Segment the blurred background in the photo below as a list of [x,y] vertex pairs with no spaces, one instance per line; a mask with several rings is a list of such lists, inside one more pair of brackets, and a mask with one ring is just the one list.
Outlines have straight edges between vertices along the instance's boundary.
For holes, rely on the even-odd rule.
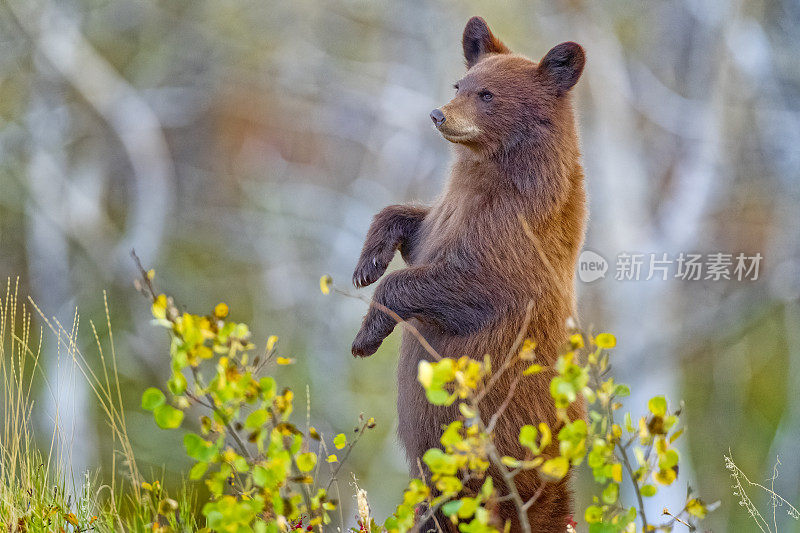
[[[431,199],[443,188],[450,148],[430,124],[429,111],[449,100],[464,69],[460,40],[464,22],[477,13],[514,50],[538,59],[559,41],[574,40],[584,45],[589,62],[575,93],[591,209],[587,246],[610,263],[606,277],[578,285],[582,324],[617,334],[616,367],[619,381],[634,384],[630,404],[638,415],[650,396],[665,392],[672,406],[683,400],[688,433],[681,449],[688,459],[673,492],[662,491],[650,512],[680,507],[687,482],[721,507],[704,524],[714,531],[750,531],[755,528],[733,494],[722,454],[730,454],[752,481],[765,482],[780,458],[775,490],[795,505],[800,494],[800,224],[800,61],[800,5],[794,0],[501,2],[263,1],[3,0],[0,15],[0,276],[16,277],[44,311],[70,324],[76,305],[81,310],[83,352],[95,358],[88,319],[104,324],[103,289],[107,291],[133,440],[143,471],[167,468],[167,483],[178,483],[186,464],[179,436],[158,429],[138,406],[142,389],[165,380],[168,367],[167,339],[149,324],[149,304],[134,291],[131,247],[157,273],[156,284],[189,310],[202,313],[224,299],[234,319],[251,323],[260,346],[271,333],[280,336],[280,352],[299,361],[278,374],[299,393],[310,385],[312,422],[325,433],[350,431],[360,411],[376,418],[379,426],[358,445],[348,464],[370,496],[375,515],[383,521],[398,500],[408,477],[395,432],[396,332],[373,358],[356,362],[348,351],[367,306],[360,300],[320,294],[318,280],[325,273],[346,288],[372,215],[389,203]],[[84,380],[59,358],[51,340],[42,356],[50,379],[60,386],[39,391],[35,411],[45,435],[57,406],[72,448],[71,465],[76,472],[110,468],[110,434]],[[619,253],[676,254],[683,252],[763,255],[758,280],[615,280],[614,264]],[[800,531],[800,526],[778,509],[780,531]],[[752,497],[766,512],[767,495],[754,493]]]

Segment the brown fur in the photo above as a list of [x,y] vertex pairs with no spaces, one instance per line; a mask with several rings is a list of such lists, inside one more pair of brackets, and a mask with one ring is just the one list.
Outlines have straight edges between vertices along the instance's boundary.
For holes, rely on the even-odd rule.
[[[378,214],[371,225],[353,280],[357,286],[366,286],[381,277],[398,247],[409,266],[385,276],[377,286],[373,299],[412,323],[440,355],[454,357],[491,355],[494,369],[501,365],[524,323],[526,305],[533,301],[532,320],[526,333],[537,341],[537,356],[542,363],[551,366],[566,338],[566,321],[574,312],[574,269],[584,233],[586,215],[584,182],[570,92],[585,64],[582,48],[572,42],[556,46],[538,63],[512,53],[491,33],[483,20],[475,17],[465,27],[463,43],[468,72],[458,83],[456,97],[440,110],[446,120],[437,126],[444,137],[455,143],[455,159],[445,191],[432,206],[389,206]],[[418,362],[430,358],[415,337],[404,332],[398,372],[399,435],[407,454],[413,475],[417,475],[417,461],[427,449],[438,446],[442,427],[459,416],[455,406],[437,407],[429,404],[417,379]],[[558,421],[549,389],[550,372],[523,379],[496,428],[496,445],[501,454],[524,457],[526,451],[518,442],[519,427],[544,421],[557,431]],[[564,531],[572,503],[567,481],[546,484],[528,515],[533,531]],[[372,305],[353,344],[353,355],[370,356],[395,326],[395,321]],[[521,362],[484,398],[481,412],[488,417],[500,407],[508,391],[512,377],[522,370]],[[522,472],[515,481],[524,500],[533,496],[544,482],[533,472]],[[512,531],[520,531],[512,503],[506,501],[496,508],[500,521],[512,520]],[[496,471],[491,471],[497,487],[506,490]],[[520,219],[525,220],[535,236],[532,241]],[[582,407],[576,407],[570,416],[583,416]]]

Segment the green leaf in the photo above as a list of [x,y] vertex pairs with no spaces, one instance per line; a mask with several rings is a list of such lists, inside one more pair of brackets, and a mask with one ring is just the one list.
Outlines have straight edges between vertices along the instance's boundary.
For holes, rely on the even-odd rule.
[[261,408],[256,410],[249,414],[245,421],[245,428],[250,429],[257,429],[263,426],[266,422],[268,418],[268,413],[266,409]]
[[261,390],[261,395],[262,399],[267,400],[271,400],[275,396],[277,388],[277,384],[274,378],[270,376],[267,376],[260,379],[259,383]]
[[602,508],[596,505],[592,505],[586,508],[584,517],[587,523],[592,524],[601,522],[603,514]]
[[521,444],[531,449],[534,453],[538,454],[540,450],[539,449],[536,443],[536,439],[538,435],[538,431],[534,426],[530,425],[525,425],[520,428],[519,441]]
[[431,471],[435,474],[439,474],[451,476],[456,474],[458,469],[457,458],[449,455],[437,448],[431,448],[425,452],[422,459],[424,463],[430,467]]
[[237,472],[247,472],[249,469],[249,465],[247,461],[244,457],[240,456],[233,460],[233,465]]
[[664,396],[657,396],[650,399],[648,403],[648,407],[652,414],[656,416],[665,416],[667,409],[667,404],[666,400]]
[[337,449],[341,449],[345,447],[347,442],[347,439],[345,434],[341,433],[337,435],[336,435],[333,441],[334,445]]
[[630,433],[634,433],[634,426],[633,428],[631,413],[627,412],[624,417],[625,426],[626,430]]
[[142,408],[149,411],[152,411],[166,402],[166,397],[158,388],[150,387],[144,391],[141,402]]
[[262,466],[256,465],[253,470],[252,478],[254,482],[257,486],[262,487],[266,485],[268,478],[268,474],[266,469]]
[[429,402],[434,405],[449,405],[454,400],[451,396],[446,390],[442,389],[426,389],[426,395]]
[[208,463],[204,462],[197,462],[190,470],[189,475],[189,479],[193,480],[197,480],[203,477],[208,468]]
[[169,405],[164,404],[154,408],[154,415],[157,425],[163,429],[173,429],[179,427],[183,421],[184,415],[183,411],[176,409]]
[[615,503],[617,501],[619,493],[619,485],[613,482],[606,486],[602,493],[602,498],[603,502],[610,505]]
[[640,492],[642,496],[647,497],[652,497],[656,495],[657,491],[657,487],[651,484],[646,484],[640,488]]
[[442,505],[441,509],[443,513],[447,516],[451,516],[457,513],[463,504],[462,500],[452,500]]
[[176,396],[182,395],[186,391],[187,385],[187,381],[184,375],[180,372],[175,372],[171,378],[168,382],[168,387],[171,393]]
[[620,397],[626,397],[630,396],[630,389],[627,385],[623,384],[617,384],[614,391],[615,396]]
[[188,433],[183,437],[184,446],[188,456],[200,462],[207,462],[212,461],[217,452],[217,447],[196,434]]
[[308,472],[314,469],[317,461],[317,457],[315,453],[310,452],[297,455],[296,460],[298,469],[302,472]]
[[665,470],[670,469],[676,465],[679,461],[679,455],[677,451],[673,449],[670,449],[663,453],[659,455],[658,465],[661,470]]
[[610,523],[600,522],[590,524],[589,528],[588,533],[618,533],[622,531],[619,526],[620,525]]
[[488,476],[482,487],[481,492],[484,499],[488,499],[492,494],[494,490],[493,483],[493,479]]

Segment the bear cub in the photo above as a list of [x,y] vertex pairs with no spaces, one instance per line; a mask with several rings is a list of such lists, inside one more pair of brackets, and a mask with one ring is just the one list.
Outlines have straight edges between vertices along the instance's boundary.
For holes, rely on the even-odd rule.
[[[479,359],[489,353],[493,368],[500,368],[521,333],[536,340],[537,362],[552,367],[568,335],[566,323],[575,311],[574,282],[575,266],[584,235],[586,218],[584,179],[571,95],[586,63],[582,47],[569,41],[555,46],[538,63],[513,52],[491,32],[485,21],[475,16],[465,25],[462,42],[467,71],[455,85],[454,99],[429,114],[438,132],[453,145],[453,165],[443,193],[430,205],[392,205],[378,213],[371,225],[352,280],[358,288],[377,282],[372,304],[352,345],[352,354],[362,357],[372,355],[398,323],[384,308],[413,325],[440,356],[458,358],[465,355]],[[481,401],[481,416],[490,417],[503,405],[507,405],[495,427],[495,445],[502,455],[526,457],[518,437],[521,425],[546,422],[557,434],[559,423],[549,388],[552,370],[522,378],[515,389],[511,384],[527,364],[517,359]],[[398,369],[399,438],[405,449],[412,476],[418,476],[418,461],[427,449],[439,446],[443,426],[460,417],[456,405],[441,407],[430,405],[417,378],[418,362],[432,359],[415,336],[404,330]],[[533,531],[564,532],[572,505],[568,479],[547,483],[534,471],[522,471],[514,480],[523,501],[539,494],[527,515]],[[521,530],[512,501],[502,498],[493,509],[498,525],[510,520],[512,532]],[[397,249],[409,266],[383,276]],[[509,493],[496,468],[488,470],[501,494]],[[584,417],[582,404],[572,405],[569,417]],[[445,529],[454,527],[439,514],[437,523]],[[479,490],[479,483],[464,490]],[[557,441],[548,451],[558,450]]]

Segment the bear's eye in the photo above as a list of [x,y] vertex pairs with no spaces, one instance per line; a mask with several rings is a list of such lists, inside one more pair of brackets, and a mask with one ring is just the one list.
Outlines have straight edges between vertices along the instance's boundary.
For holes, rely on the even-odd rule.
[[456,91],[458,91],[459,87],[459,84],[457,83],[456,82],[453,86]]
[[479,96],[483,101],[488,102],[492,100],[494,96],[491,92],[487,91],[482,91],[479,95]]

